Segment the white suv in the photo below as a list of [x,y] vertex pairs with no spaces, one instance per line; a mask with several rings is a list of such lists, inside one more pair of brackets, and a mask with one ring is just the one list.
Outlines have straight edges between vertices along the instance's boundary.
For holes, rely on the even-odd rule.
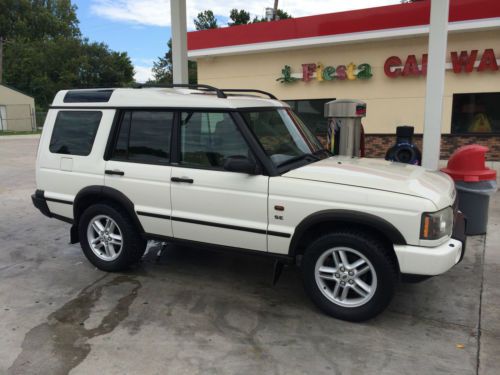
[[287,105],[268,94],[269,98],[240,93],[202,85],[181,87],[169,88],[101,89],[61,91],[57,94],[46,120],[40,142],[36,166],[37,190],[32,197],[34,205],[45,215],[71,223],[71,243],[80,242],[84,253],[91,263],[104,271],[119,271],[140,260],[149,239],[263,254],[277,258],[277,274],[283,262],[296,262],[302,269],[305,288],[312,300],[325,312],[340,319],[359,321],[374,317],[389,304],[396,282],[406,276],[427,277],[445,272],[462,259],[465,247],[465,219],[456,208],[454,183],[447,175],[415,166],[374,159],[331,156]]

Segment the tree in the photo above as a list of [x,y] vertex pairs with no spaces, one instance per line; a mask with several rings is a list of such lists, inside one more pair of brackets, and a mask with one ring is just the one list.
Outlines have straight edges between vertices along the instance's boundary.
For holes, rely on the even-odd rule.
[[233,26],[240,25],[248,24],[250,21],[250,13],[244,10],[232,9],[230,12],[230,18],[233,22],[228,23],[229,26]]
[[281,9],[277,9],[277,19],[280,20],[285,19],[289,19],[293,18],[292,15]]
[[91,43],[85,42],[82,46],[78,62],[79,67],[77,80],[78,86],[83,88],[100,87],[105,87],[122,86],[133,81],[134,72],[133,67],[127,53],[111,51],[107,45],[103,43]]
[[52,40],[31,41],[25,40],[10,44],[6,50],[5,63],[5,82],[35,97],[37,107],[45,110],[52,101],[56,92],[63,89],[76,88],[107,87],[125,86],[133,82],[133,67],[127,54],[111,51],[105,44],[88,42],[70,38],[59,38]]
[[[168,49],[164,56],[158,58],[153,64],[152,73],[153,71],[153,79],[147,82],[153,84],[168,84],[172,83],[172,40],[170,39],[167,44]],[[202,30],[218,28],[217,20],[211,10],[206,10],[199,13],[196,19],[194,19],[196,30]],[[244,10],[232,9],[229,16],[232,21],[228,25],[230,26],[241,25],[250,23],[250,13]],[[189,83],[193,84],[197,83],[197,65],[195,61],[188,61],[188,69]],[[283,19],[292,18],[292,16],[286,12],[280,9],[277,10],[277,15],[279,19]],[[267,22],[267,19],[255,17],[253,22]]]
[[4,48],[13,43],[17,39],[22,39],[37,40],[45,38],[52,38],[60,36],[73,37],[80,37],[80,32],[78,26],[78,21],[76,15],[76,7],[71,4],[70,0],[49,1],[9,0],[0,0],[0,82],[2,82],[4,68]]
[[[277,9],[276,16],[276,20],[289,19],[293,18],[292,15],[281,9]],[[267,17],[260,17],[256,16],[252,21],[252,23],[267,22],[269,21],[265,18]]]
[[7,39],[15,37],[17,39],[22,38],[34,40],[43,39],[49,37],[80,37],[79,23],[76,14],[76,6],[71,4],[71,0],[0,0],[0,35]]
[[[168,49],[163,57],[159,57],[157,61],[154,62],[152,70],[153,74],[153,80],[147,83],[160,84],[171,84],[173,76],[172,59],[172,39],[170,39],[167,44]],[[188,61],[188,75],[190,84],[197,84],[197,65],[195,61]]]
[[217,20],[211,10],[205,10],[205,11],[198,13],[197,18],[193,20],[196,28],[196,30],[200,30],[213,29],[218,28]]
[[163,57],[158,57],[157,61],[153,62],[153,66],[152,70],[153,74],[153,81],[148,83],[167,84],[172,83],[173,76],[172,75],[173,70],[172,65],[172,39],[170,38],[167,44],[168,49]]
[[44,110],[48,107],[57,91],[68,88],[126,86],[133,82],[133,67],[127,54],[113,51],[101,43],[91,43],[81,37],[75,7],[70,0],[0,0],[0,33],[7,41],[4,45],[4,82],[33,96],[39,109]]

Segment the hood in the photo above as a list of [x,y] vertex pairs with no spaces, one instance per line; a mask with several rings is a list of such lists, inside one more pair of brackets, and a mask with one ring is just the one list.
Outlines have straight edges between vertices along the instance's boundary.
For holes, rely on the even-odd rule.
[[360,158],[353,158],[341,156],[335,156],[290,171],[283,175],[285,177],[349,185],[415,196],[431,200],[439,209],[452,205],[455,198],[455,188],[452,179],[447,175],[438,171],[431,171],[422,167],[406,164],[386,161],[382,159]]

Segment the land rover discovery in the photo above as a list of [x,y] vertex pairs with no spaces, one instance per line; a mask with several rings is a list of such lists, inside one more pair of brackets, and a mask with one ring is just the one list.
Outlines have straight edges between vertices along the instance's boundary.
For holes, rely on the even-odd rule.
[[60,91],[56,96],[47,116],[39,146],[36,167],[37,190],[32,197],[33,203],[44,215],[71,223],[71,243],[80,243],[85,255],[92,264],[104,271],[121,271],[140,260],[150,239],[268,255],[281,262],[291,262],[300,265],[307,294],[325,312],[337,318],[353,321],[366,320],[378,314],[388,305],[398,281],[405,276],[427,277],[444,273],[461,260],[465,251],[464,218],[457,209],[454,183],[447,175],[416,166],[375,159],[331,156],[287,104],[266,93],[255,90],[222,90],[203,85],[168,88],[128,88]]

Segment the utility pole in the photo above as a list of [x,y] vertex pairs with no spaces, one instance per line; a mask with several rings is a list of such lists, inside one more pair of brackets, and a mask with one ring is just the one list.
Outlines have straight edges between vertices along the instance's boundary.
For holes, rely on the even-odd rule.
[[278,5],[279,0],[275,0],[274,2],[273,13],[273,20],[276,20],[277,19],[277,15]]

